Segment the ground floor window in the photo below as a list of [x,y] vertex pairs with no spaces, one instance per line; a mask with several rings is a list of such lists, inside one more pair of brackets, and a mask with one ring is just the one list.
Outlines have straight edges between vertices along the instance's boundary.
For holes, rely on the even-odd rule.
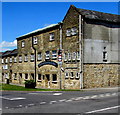
[[14,80],[17,80],[17,73],[14,73]]
[[71,72],[71,78],[74,78],[74,74],[75,73]]
[[35,74],[31,73],[31,79],[34,80],[34,75]]
[[57,81],[57,75],[56,74],[52,74],[52,81]]
[[29,79],[28,78],[28,74],[25,74],[25,80]]
[[68,72],[65,73],[65,78],[67,79],[69,76]]
[[38,74],[38,81],[41,81],[41,74]]

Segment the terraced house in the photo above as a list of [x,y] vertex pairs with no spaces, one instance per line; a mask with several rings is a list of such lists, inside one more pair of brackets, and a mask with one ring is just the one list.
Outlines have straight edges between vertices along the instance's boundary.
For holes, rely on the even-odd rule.
[[24,80],[33,79],[36,81],[36,86],[40,88],[51,88],[74,89],[78,89],[87,88],[100,87],[119,86],[119,66],[120,62],[118,54],[119,54],[119,43],[120,43],[118,34],[120,29],[120,24],[119,15],[117,15],[88,10],[76,8],[75,6],[71,5],[63,20],[60,23],[51,25],[47,27],[40,29],[34,31],[21,36],[17,38],[17,49],[10,51],[3,52],[2,57],[2,80],[9,79],[13,83],[23,84],[26,81]]

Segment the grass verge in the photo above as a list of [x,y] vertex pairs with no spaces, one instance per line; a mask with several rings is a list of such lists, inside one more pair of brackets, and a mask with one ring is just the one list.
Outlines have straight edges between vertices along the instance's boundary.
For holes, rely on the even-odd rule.
[[72,89],[42,89],[36,88],[34,89],[26,88],[22,86],[13,85],[7,84],[2,84],[4,83],[1,84],[0,82],[0,89],[3,91],[80,91],[82,90]]

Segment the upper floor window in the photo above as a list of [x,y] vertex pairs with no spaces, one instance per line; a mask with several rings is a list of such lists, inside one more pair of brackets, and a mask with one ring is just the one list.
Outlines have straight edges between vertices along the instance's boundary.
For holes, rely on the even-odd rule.
[[106,62],[107,62],[107,57],[108,57],[106,49],[106,47],[104,47],[103,54],[103,61]]
[[76,60],[76,52],[73,52],[72,55],[72,60]]
[[17,57],[14,57],[14,62],[17,62]]
[[37,59],[38,57],[38,61],[41,60],[42,60],[42,53],[40,52],[39,51],[38,55]]
[[68,60],[71,60],[71,53],[68,53]]
[[49,36],[50,34],[50,39],[49,37],[50,41],[53,41],[55,36],[54,37],[54,33],[50,33]]
[[46,51],[46,59],[49,59],[50,57],[49,51]]
[[6,57],[5,62],[6,63],[8,63],[8,59]]
[[71,78],[74,78],[74,74],[75,73],[71,72]]
[[76,35],[77,33],[77,28],[76,27],[72,27],[71,30],[71,35]]
[[12,58],[11,56],[9,62],[12,62]]
[[69,27],[66,31],[66,36],[71,36],[71,29]]
[[35,57],[34,54],[31,54],[31,61],[34,61]]
[[33,40],[33,44],[37,44],[37,37],[34,37]]
[[4,59],[2,59],[2,65],[4,63]]
[[80,60],[80,52],[78,50],[77,55],[77,60]]
[[64,56],[64,61],[67,61],[67,53],[65,53]]
[[19,62],[22,62],[22,56],[20,54],[19,58]]
[[68,72],[65,73],[65,78],[68,78],[69,76]]
[[25,41],[22,41],[21,44],[22,48],[25,47]]
[[77,71],[76,76],[76,78],[79,78],[79,74],[80,75]]
[[28,57],[29,56],[25,55],[24,60],[26,63],[28,61]]
[[52,59],[56,59],[57,57],[57,50],[53,50],[52,53]]

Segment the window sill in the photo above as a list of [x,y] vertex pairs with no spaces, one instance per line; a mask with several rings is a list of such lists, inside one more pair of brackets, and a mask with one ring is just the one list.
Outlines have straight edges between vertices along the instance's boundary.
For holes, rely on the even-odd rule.
[[57,83],[59,81],[52,81],[52,83]]
[[42,82],[42,80],[37,80],[37,82]]

